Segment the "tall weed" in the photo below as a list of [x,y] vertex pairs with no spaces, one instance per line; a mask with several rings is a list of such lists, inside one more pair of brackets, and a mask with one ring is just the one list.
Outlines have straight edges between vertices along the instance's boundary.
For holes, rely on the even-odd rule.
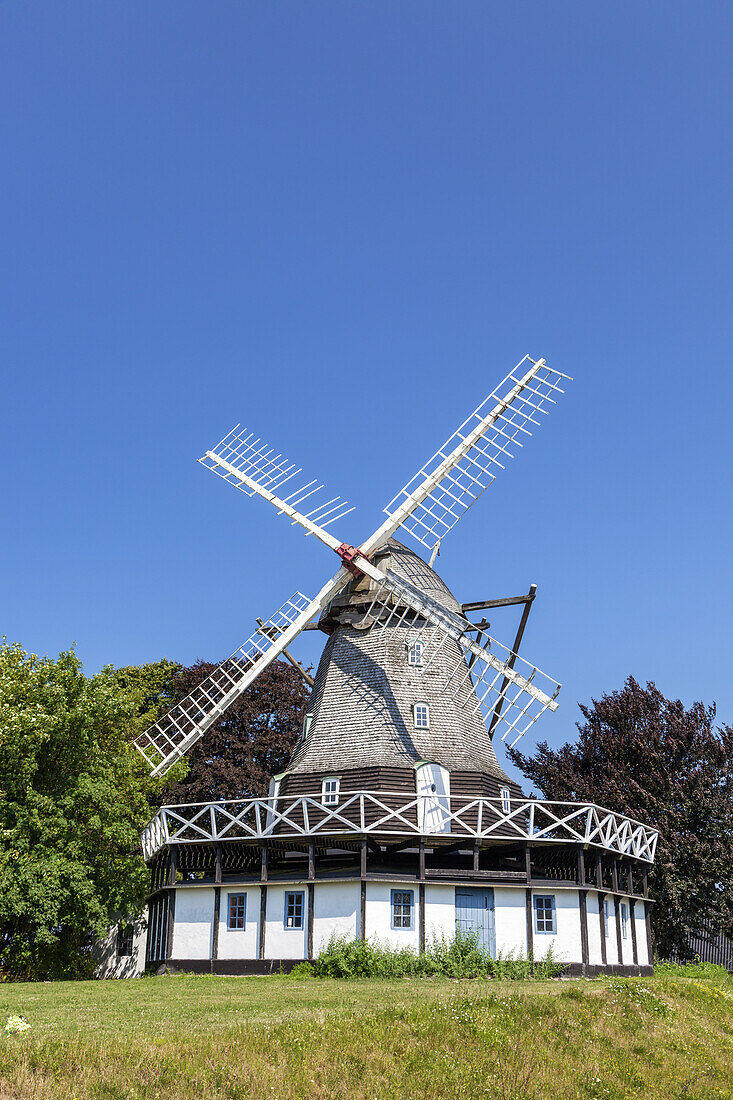
[[533,961],[512,952],[492,957],[480,943],[477,934],[458,931],[452,939],[440,934],[433,937],[423,953],[410,948],[395,949],[375,939],[360,941],[334,935],[312,965],[312,972],[316,977],[345,979],[358,978],[444,977],[454,979],[478,978],[504,980],[548,979],[559,976],[563,969],[550,948],[543,959]]

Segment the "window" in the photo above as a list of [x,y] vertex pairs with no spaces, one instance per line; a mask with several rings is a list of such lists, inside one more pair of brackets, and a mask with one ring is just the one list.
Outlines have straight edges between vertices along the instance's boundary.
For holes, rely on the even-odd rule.
[[406,891],[400,890],[391,890],[391,897],[392,919],[392,928],[397,929],[411,929],[413,926],[413,901],[414,893],[411,889]]
[[416,729],[428,729],[430,725],[429,718],[429,705],[426,703],[415,703],[413,707],[414,717],[414,724]]
[[606,939],[609,935],[609,904],[608,899],[604,899],[603,906],[603,919],[604,933]]
[[502,810],[505,814],[509,813],[511,808],[510,791],[508,787],[502,787],[500,791]]
[[418,667],[423,665],[423,657],[424,645],[422,641],[416,639],[408,643],[408,665]]
[[116,951],[117,957],[131,957],[133,953],[134,929],[133,924],[119,924],[117,930]]
[[322,797],[321,801],[323,806],[336,806],[339,802],[339,797],[340,779],[337,777],[325,777],[322,782]]
[[229,930],[244,930],[246,926],[246,894],[228,894],[228,915],[227,926]]
[[555,899],[553,895],[536,895],[534,898],[535,920],[535,932],[539,934],[556,934],[555,906]]
[[303,929],[304,892],[285,892],[285,902],[284,925],[286,929]]
[[621,902],[620,909],[622,932],[622,939],[628,939],[628,922],[629,918],[628,905],[626,902]]

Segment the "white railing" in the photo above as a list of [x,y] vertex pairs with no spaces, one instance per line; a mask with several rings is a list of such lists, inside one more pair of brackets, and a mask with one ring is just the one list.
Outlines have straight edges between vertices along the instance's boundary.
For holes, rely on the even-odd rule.
[[143,853],[147,860],[167,844],[257,840],[274,837],[279,840],[334,836],[385,836],[392,839],[438,835],[445,842],[447,834],[458,839],[530,841],[534,843],[580,843],[653,863],[659,832],[635,820],[589,803],[550,802],[531,799],[511,799],[508,810],[501,799],[441,796],[439,808],[440,828],[426,835],[418,824],[428,819],[436,821],[436,808],[434,795],[406,797],[404,793],[360,791],[344,795],[337,806],[323,806],[319,798],[300,796],[225,801],[163,806],[141,834]]

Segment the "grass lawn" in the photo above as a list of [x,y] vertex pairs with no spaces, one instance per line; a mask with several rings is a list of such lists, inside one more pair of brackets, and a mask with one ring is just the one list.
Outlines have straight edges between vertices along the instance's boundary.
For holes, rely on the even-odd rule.
[[32,1029],[20,1037],[0,1036],[0,1100],[66,1098],[105,1100],[173,1100],[318,1098],[372,1100],[487,1097],[502,1100],[563,1100],[635,1097],[698,1100],[733,1096],[733,979],[690,968],[689,974],[669,973],[646,979],[607,979],[595,981],[521,982],[425,980],[377,981],[296,980],[288,978],[159,977],[123,981],[0,985],[0,1028],[9,1015],[24,1015]]

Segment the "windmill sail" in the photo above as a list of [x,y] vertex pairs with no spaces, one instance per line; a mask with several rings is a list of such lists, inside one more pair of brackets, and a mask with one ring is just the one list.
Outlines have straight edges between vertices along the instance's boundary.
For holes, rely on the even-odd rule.
[[135,740],[134,745],[151,767],[153,775],[164,775],[227,709],[230,705],[300,632],[320,609],[321,599],[310,600],[300,592],[296,592],[277,612],[255,630],[242,645],[190,694]]
[[388,519],[364,547],[369,550],[376,548],[401,526],[430,550],[452,529],[464,513],[485,490],[508,461],[541,424],[541,419],[563,391],[558,383],[570,377],[548,367],[544,360],[533,361],[527,356],[506,377],[384,509]]
[[341,543],[325,529],[354,510],[348,501],[337,496],[324,501],[322,494],[324,486],[318,479],[306,480],[300,477],[302,470],[261,440],[237,425],[230,433],[197,461],[250,497],[256,494],[270,502],[277,510],[305,529],[306,535],[314,534],[333,550]]

